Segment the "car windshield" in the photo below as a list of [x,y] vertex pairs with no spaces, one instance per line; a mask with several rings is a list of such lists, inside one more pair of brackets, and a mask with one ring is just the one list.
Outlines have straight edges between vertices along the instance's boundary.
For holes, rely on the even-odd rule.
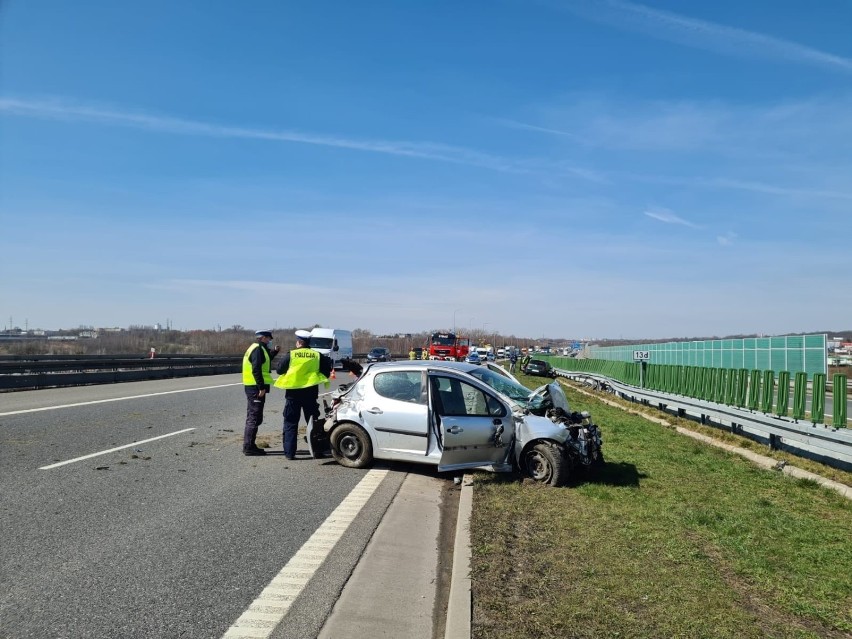
[[331,349],[333,345],[333,338],[319,337],[311,337],[310,342],[310,347],[316,349]]
[[528,404],[532,391],[509,378],[499,374],[487,368],[478,368],[469,372],[469,374],[475,377],[497,391],[508,397],[512,400],[526,407]]
[[385,353],[386,349],[382,348],[374,348],[370,351],[372,355],[380,355]]

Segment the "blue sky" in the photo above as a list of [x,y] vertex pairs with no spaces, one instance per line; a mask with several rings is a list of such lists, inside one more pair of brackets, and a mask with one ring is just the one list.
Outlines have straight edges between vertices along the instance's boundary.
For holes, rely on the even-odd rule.
[[0,4],[0,324],[46,328],[166,323],[178,329],[328,325],[386,333],[458,327],[527,337],[652,338],[848,329],[852,324],[852,8],[850,0],[719,2],[544,0],[397,2],[81,2],[3,0]]

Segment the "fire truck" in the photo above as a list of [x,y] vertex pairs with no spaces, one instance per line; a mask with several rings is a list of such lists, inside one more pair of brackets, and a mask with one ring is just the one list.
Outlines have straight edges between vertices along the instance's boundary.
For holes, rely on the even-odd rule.
[[470,339],[458,336],[453,333],[448,332],[446,333],[433,333],[430,337],[428,346],[429,358],[435,360],[464,361],[470,350]]

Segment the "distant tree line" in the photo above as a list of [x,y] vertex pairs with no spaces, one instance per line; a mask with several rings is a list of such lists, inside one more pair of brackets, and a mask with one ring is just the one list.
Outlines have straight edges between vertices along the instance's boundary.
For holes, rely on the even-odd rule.
[[[78,337],[71,331],[64,331],[63,339],[50,339],[43,337],[10,341],[0,343],[0,353],[14,355],[127,355],[149,356],[152,348],[157,354],[230,355],[242,355],[248,345],[255,340],[254,330],[237,325],[221,330],[196,330],[184,331],[137,326],[119,331],[99,331],[96,337]],[[387,347],[394,355],[406,355],[413,347],[426,347],[430,335],[443,329],[409,334],[378,335],[367,329],[354,329],[353,333],[353,353],[362,354],[377,346]],[[491,344],[496,348],[506,345],[521,347],[562,343],[566,340],[538,340],[473,330],[468,336],[474,344]],[[299,327],[278,328],[273,331],[275,342],[284,350],[295,348],[295,332]]]

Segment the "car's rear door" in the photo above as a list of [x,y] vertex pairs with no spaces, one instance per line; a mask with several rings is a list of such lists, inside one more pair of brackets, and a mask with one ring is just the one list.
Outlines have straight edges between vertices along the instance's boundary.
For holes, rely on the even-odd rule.
[[372,383],[366,388],[361,417],[369,428],[375,433],[377,448],[392,454],[425,454],[427,450],[428,434],[425,376],[423,370],[396,370],[378,372],[372,379]]
[[514,426],[510,407],[484,384],[480,384],[467,376],[459,376],[445,372],[430,372],[429,377],[430,399],[432,422],[440,436],[443,446],[439,470],[449,470],[488,465],[504,466],[508,461]]

